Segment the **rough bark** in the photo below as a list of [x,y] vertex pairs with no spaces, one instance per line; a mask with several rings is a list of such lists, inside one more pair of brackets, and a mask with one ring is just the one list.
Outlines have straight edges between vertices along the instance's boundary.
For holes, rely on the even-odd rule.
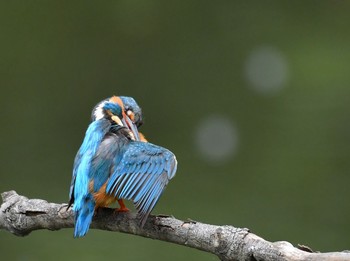
[[[139,221],[134,213],[121,213],[115,214],[114,210],[106,208],[98,211],[93,220],[91,228],[132,234],[149,238],[156,239],[194,248],[211,253],[217,256],[222,260],[247,260],[251,261],[260,260],[313,260],[317,261],[328,260],[350,260],[350,251],[326,253],[314,253],[308,248],[303,246],[300,250],[289,243],[284,241],[276,242],[270,242],[252,233],[247,228],[236,228],[232,226],[221,226],[206,224],[189,220],[190,221],[182,221],[169,216],[150,216],[142,230],[139,226]],[[3,203],[0,208],[0,229],[6,230],[18,236],[25,236],[38,229],[58,230],[64,228],[74,228],[74,214],[71,209],[67,210],[67,204],[48,203],[47,201],[39,199],[29,199],[23,196],[18,195],[15,191],[10,191],[2,193]]]

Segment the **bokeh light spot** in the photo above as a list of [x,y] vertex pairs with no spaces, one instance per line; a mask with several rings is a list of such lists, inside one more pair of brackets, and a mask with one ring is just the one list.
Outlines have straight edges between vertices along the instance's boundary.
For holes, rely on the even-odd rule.
[[287,61],[284,55],[277,49],[273,47],[261,46],[251,51],[245,62],[245,67],[244,69],[245,77],[251,87],[259,93],[264,94],[275,94],[283,88],[286,84],[288,77],[289,71]]
[[217,115],[213,115],[203,119],[198,125],[196,132],[196,145],[201,155],[205,160],[209,160],[213,162],[220,162],[228,159],[232,157],[236,153],[237,149],[238,138],[236,129],[231,121],[227,118],[222,116]]

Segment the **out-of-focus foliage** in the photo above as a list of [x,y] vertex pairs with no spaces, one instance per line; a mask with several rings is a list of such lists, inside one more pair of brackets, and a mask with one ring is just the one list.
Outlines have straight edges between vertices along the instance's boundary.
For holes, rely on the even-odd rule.
[[[67,202],[73,160],[83,138],[92,107],[99,101],[114,94],[133,96],[143,108],[146,120],[142,130],[150,141],[171,149],[177,156],[179,163],[177,176],[170,184],[154,211],[215,224],[229,224],[247,228],[269,240],[287,240],[294,244],[302,243],[322,252],[349,249],[350,213],[350,159],[350,72],[350,45],[349,22],[350,1],[140,1],[126,0],[121,1],[3,1],[0,5],[0,107],[1,124],[0,133],[0,191],[14,190],[26,196],[56,202]],[[22,239],[0,231],[0,257],[11,260],[108,260],[214,260],[211,255],[182,247],[122,234],[91,230],[83,240],[73,240],[71,228],[56,232],[40,231]]]

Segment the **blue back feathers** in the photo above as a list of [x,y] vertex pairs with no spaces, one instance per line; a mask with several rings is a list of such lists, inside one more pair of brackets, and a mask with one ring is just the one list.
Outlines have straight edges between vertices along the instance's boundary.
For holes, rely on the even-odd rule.
[[70,204],[74,202],[73,210],[76,212],[76,218],[74,236],[79,237],[84,236],[87,232],[93,216],[95,204],[89,190],[89,183],[94,173],[91,172],[91,162],[103,138],[109,130],[111,124],[108,120],[102,119],[101,120],[95,121],[90,124],[88,128],[83,142],[76,156],[74,164],[72,181],[70,191]]
[[[102,140],[110,128],[111,124],[108,120],[103,119],[101,120],[95,121],[90,124],[86,132],[85,137],[81,146],[75,158],[74,162],[72,182],[71,183],[70,192],[69,196],[71,200],[75,198],[74,190],[78,190],[77,194],[81,194],[80,191],[85,190],[85,184],[84,179],[90,177],[89,165],[92,158],[96,152]],[[78,172],[80,172],[78,185],[76,184],[76,180]]]

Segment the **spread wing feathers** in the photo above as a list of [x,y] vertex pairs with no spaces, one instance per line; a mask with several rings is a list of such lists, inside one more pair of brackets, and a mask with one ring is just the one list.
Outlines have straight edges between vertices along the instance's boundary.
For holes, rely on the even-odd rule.
[[132,200],[138,212],[141,219],[141,225],[143,226],[148,216],[154,207],[169,181],[175,174],[177,166],[177,162],[174,154],[168,150],[150,143],[140,142],[132,142],[127,145],[128,146],[122,158],[108,181],[106,192],[115,196],[118,198]]

